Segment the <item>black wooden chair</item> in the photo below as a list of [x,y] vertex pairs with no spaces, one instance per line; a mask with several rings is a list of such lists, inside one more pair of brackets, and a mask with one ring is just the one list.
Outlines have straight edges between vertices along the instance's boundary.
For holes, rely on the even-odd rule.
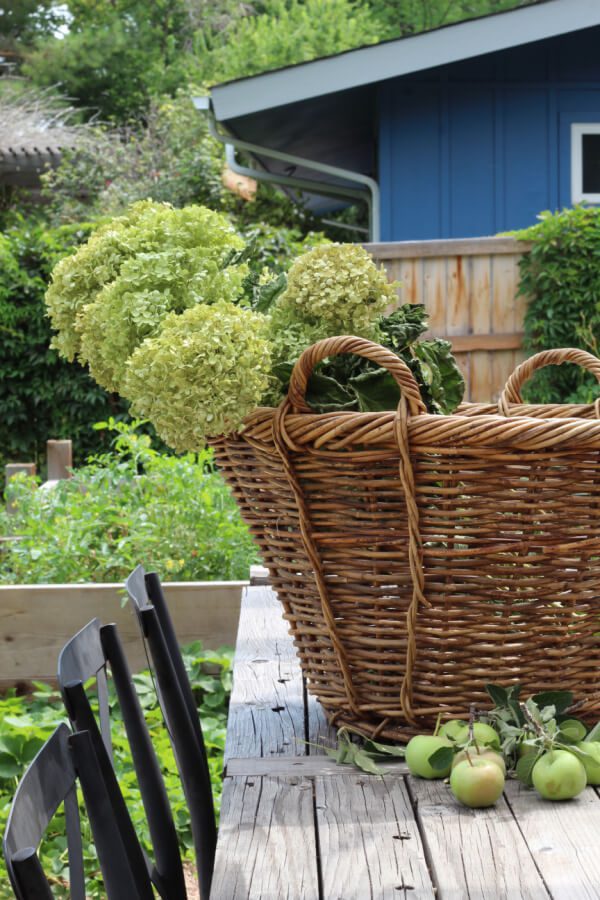
[[36,852],[51,821],[60,806],[64,802],[69,863],[70,893],[71,900],[85,900],[86,896],[80,823],[76,789],[78,779],[81,787],[102,874],[107,900],[153,900],[154,895],[143,854],[132,823],[126,812],[124,820],[117,822],[118,799],[121,795],[114,772],[107,779],[98,762],[89,732],[72,733],[63,723],[41,748],[21,779],[12,803],[4,836],[3,848],[11,885],[18,900],[53,900],[53,895]]
[[139,565],[128,578],[125,585],[137,617],[144,640],[148,649],[156,680],[158,698],[169,734],[190,813],[201,900],[208,900],[214,865],[217,834],[211,783],[206,751],[199,715],[159,578],[155,573],[147,573]]
[[[74,636],[62,649],[58,665],[58,681],[69,718],[77,731],[87,731],[94,746],[99,765],[105,777],[113,770],[107,678],[107,666],[110,668],[125,727],[149,828],[154,854],[154,864],[147,860],[147,868],[152,881],[163,900],[184,900],[187,896],[179,847],[171,810],[160,769],[115,624],[102,626],[98,619],[94,619]],[[85,685],[94,677],[96,682],[99,727]],[[118,802],[118,813],[126,812],[122,796]]]

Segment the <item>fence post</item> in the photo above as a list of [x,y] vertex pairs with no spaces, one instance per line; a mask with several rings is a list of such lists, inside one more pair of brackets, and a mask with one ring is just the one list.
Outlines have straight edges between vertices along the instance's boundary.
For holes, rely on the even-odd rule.
[[52,481],[70,478],[72,465],[72,440],[47,440],[47,480]]

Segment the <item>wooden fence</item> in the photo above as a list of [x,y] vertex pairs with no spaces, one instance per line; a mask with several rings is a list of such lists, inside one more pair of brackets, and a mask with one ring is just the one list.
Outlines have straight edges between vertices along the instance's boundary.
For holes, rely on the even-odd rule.
[[399,295],[401,302],[423,303],[429,313],[430,335],[444,338],[450,341],[466,382],[465,399],[482,402],[495,402],[507,378],[524,356],[522,349],[523,327],[526,299],[516,295],[519,277],[518,262],[531,245],[511,238],[487,238],[371,244],[366,246],[375,259],[383,263],[391,279],[400,281]]

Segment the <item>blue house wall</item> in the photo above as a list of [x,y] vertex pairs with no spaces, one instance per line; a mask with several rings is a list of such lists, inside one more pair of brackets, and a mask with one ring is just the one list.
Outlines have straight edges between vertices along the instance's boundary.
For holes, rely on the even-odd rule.
[[571,161],[570,130],[572,122],[600,122],[600,28],[594,28],[384,82],[379,86],[379,175],[382,197],[382,241],[482,236],[533,224],[539,211],[571,205]]

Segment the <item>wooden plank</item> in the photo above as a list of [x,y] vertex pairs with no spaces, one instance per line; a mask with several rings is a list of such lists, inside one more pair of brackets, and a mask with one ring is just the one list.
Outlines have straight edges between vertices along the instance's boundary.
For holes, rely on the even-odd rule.
[[491,353],[484,351],[473,351],[470,355],[470,400],[474,402],[485,403],[491,403],[495,387],[493,384],[492,375]]
[[70,478],[73,466],[72,445],[71,440],[47,440],[47,477],[48,481],[52,481]]
[[299,662],[275,593],[268,587],[250,587],[243,595],[233,673],[233,688],[230,702],[225,754],[226,761],[231,757],[259,757],[285,754],[294,756],[306,754],[304,700],[304,692]]
[[516,350],[521,348],[524,336],[522,332],[512,332],[514,333],[494,334],[483,334],[457,335],[449,337],[454,352],[462,352],[482,350],[489,351]]
[[549,802],[544,800],[534,791],[527,790],[517,782],[511,781],[506,784],[506,796],[541,875],[554,900],[596,900],[600,895],[600,854],[598,850],[598,835],[600,831],[600,800],[592,788],[587,788],[577,799],[566,802]]
[[320,898],[312,783],[306,778],[281,778],[266,777],[228,778],[224,781],[219,832],[211,896],[215,900],[315,900]]
[[423,274],[422,261],[418,259],[410,258],[402,260],[399,269],[399,279],[401,283],[401,304],[405,303],[418,304],[423,303]]
[[446,334],[451,341],[453,335],[465,335],[469,333],[470,325],[469,293],[470,287],[470,271],[466,261],[462,256],[448,257],[446,275]]
[[425,853],[409,797],[403,779],[370,777],[355,773],[341,778],[316,778],[315,797],[324,900],[396,900],[400,898],[435,898],[436,894],[428,869]]
[[[43,585],[2,585],[0,591],[0,687],[34,680],[55,681],[58,654],[68,639],[96,616],[103,622],[117,624],[131,668],[135,671],[147,668],[148,663],[138,626],[129,604],[123,605],[123,588],[121,584],[85,584]],[[238,623],[242,590],[246,582],[174,582],[163,584],[179,641],[183,644],[198,640],[211,649],[234,644]]]
[[407,782],[427,852],[432,875],[438,886],[437,900],[462,900],[467,897],[487,900],[546,900],[550,895],[537,869],[529,849],[508,805],[503,798],[492,809],[472,810],[462,806],[454,799],[447,785],[439,781],[429,781],[408,777]]
[[429,332],[434,335],[442,336],[446,335],[446,287],[445,283],[446,263],[445,258],[434,257],[423,259],[423,301],[429,317]]
[[392,242],[368,243],[364,245],[370,254],[377,260],[389,260],[407,258],[422,258],[436,256],[453,256],[502,255],[506,254],[520,256],[529,251],[533,245],[529,242],[519,241],[513,238],[499,237],[485,237],[479,238]]
[[[226,767],[226,776],[233,776],[270,775],[279,777],[284,776],[297,775],[306,777],[323,776],[347,776],[353,769],[346,765],[339,765],[327,756],[318,754],[311,756],[293,756],[257,758],[229,758]],[[377,762],[379,768],[389,776],[401,777],[408,774],[408,767],[402,760],[388,762]],[[354,770],[356,775],[359,770]]]

